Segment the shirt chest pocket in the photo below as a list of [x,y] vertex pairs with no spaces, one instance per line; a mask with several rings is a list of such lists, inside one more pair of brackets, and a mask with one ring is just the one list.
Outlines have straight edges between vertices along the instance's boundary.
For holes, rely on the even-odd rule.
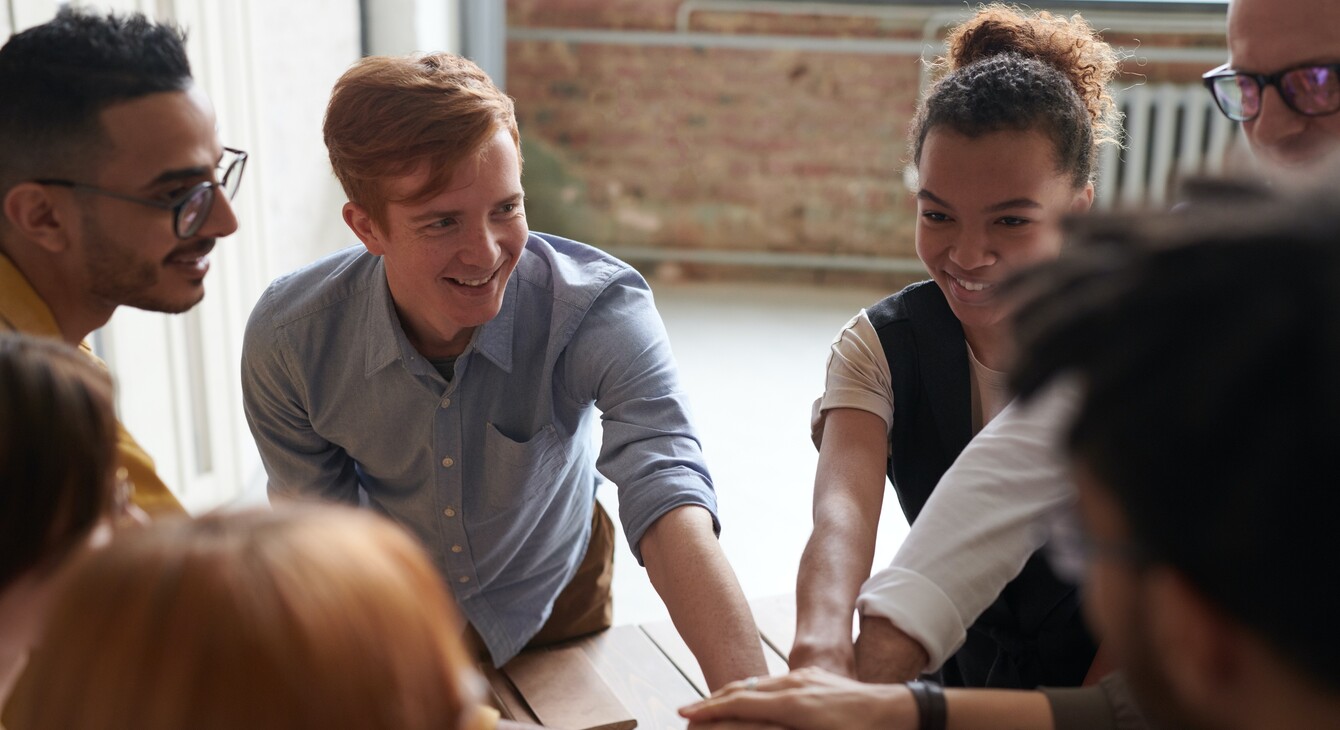
[[564,470],[567,460],[566,449],[553,425],[545,425],[526,441],[519,441],[505,434],[492,424],[488,422],[485,435],[483,492],[480,496],[485,509],[491,514],[510,511],[552,492]]

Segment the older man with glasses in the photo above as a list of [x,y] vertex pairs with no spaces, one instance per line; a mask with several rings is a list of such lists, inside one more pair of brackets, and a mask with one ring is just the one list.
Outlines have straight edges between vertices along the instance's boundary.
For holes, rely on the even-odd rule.
[[[235,232],[237,224],[230,202],[241,181],[247,153],[221,146],[211,103],[193,81],[180,29],[151,22],[141,15],[99,15],[65,9],[53,20],[13,36],[0,51],[0,203],[0,331],[18,331],[57,338],[89,350],[83,340],[123,305],[159,312],[183,313],[202,300],[210,253],[217,239]],[[135,502],[150,513],[181,512],[180,504],[155,473],[152,460],[122,428],[119,457],[135,490]]]
[[1225,116],[1240,122],[1254,153],[1263,161],[1281,167],[1311,167],[1334,150],[1340,140],[1340,26],[1340,4],[1329,0],[1234,0],[1230,3],[1227,35],[1231,61],[1205,75],[1205,81]]

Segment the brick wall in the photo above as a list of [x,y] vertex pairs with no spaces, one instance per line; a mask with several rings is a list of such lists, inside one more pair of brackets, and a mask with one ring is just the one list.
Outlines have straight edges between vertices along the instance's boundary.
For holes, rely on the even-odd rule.
[[[903,41],[898,53],[852,53],[789,48],[745,49],[708,44],[640,45],[626,35],[568,40],[516,38],[516,30],[577,30],[674,33],[679,0],[510,0],[507,90],[516,98],[524,143],[525,177],[531,226],[606,247],[853,255],[887,258],[912,257],[913,204],[903,182],[907,129],[919,90],[921,67],[905,41],[921,38],[921,23],[874,17],[829,17],[703,12],[692,15],[691,34],[797,37]],[[1204,63],[1142,63],[1132,59],[1120,84],[1195,79],[1209,66]],[[1222,47],[1222,36],[1159,35],[1152,31],[1111,39],[1126,46]]]

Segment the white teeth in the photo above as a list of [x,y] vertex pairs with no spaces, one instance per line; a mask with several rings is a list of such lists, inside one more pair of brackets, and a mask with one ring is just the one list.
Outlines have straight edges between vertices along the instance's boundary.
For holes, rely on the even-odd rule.
[[476,280],[466,280],[453,278],[452,281],[465,286],[476,287],[481,286],[487,283],[491,280],[492,276],[491,276]]
[[982,282],[970,282],[954,277],[957,284],[961,287],[969,291],[983,291],[991,287],[993,285]]

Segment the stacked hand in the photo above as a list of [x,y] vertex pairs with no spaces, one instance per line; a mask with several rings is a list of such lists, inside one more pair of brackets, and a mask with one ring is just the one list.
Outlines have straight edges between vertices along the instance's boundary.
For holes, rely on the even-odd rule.
[[755,678],[731,683],[703,701],[681,708],[680,713],[694,725],[719,730],[719,721],[768,723],[798,730],[884,730],[915,729],[918,722],[917,711],[909,691],[903,685],[878,685],[861,683],[818,668],[805,668],[777,677]]

